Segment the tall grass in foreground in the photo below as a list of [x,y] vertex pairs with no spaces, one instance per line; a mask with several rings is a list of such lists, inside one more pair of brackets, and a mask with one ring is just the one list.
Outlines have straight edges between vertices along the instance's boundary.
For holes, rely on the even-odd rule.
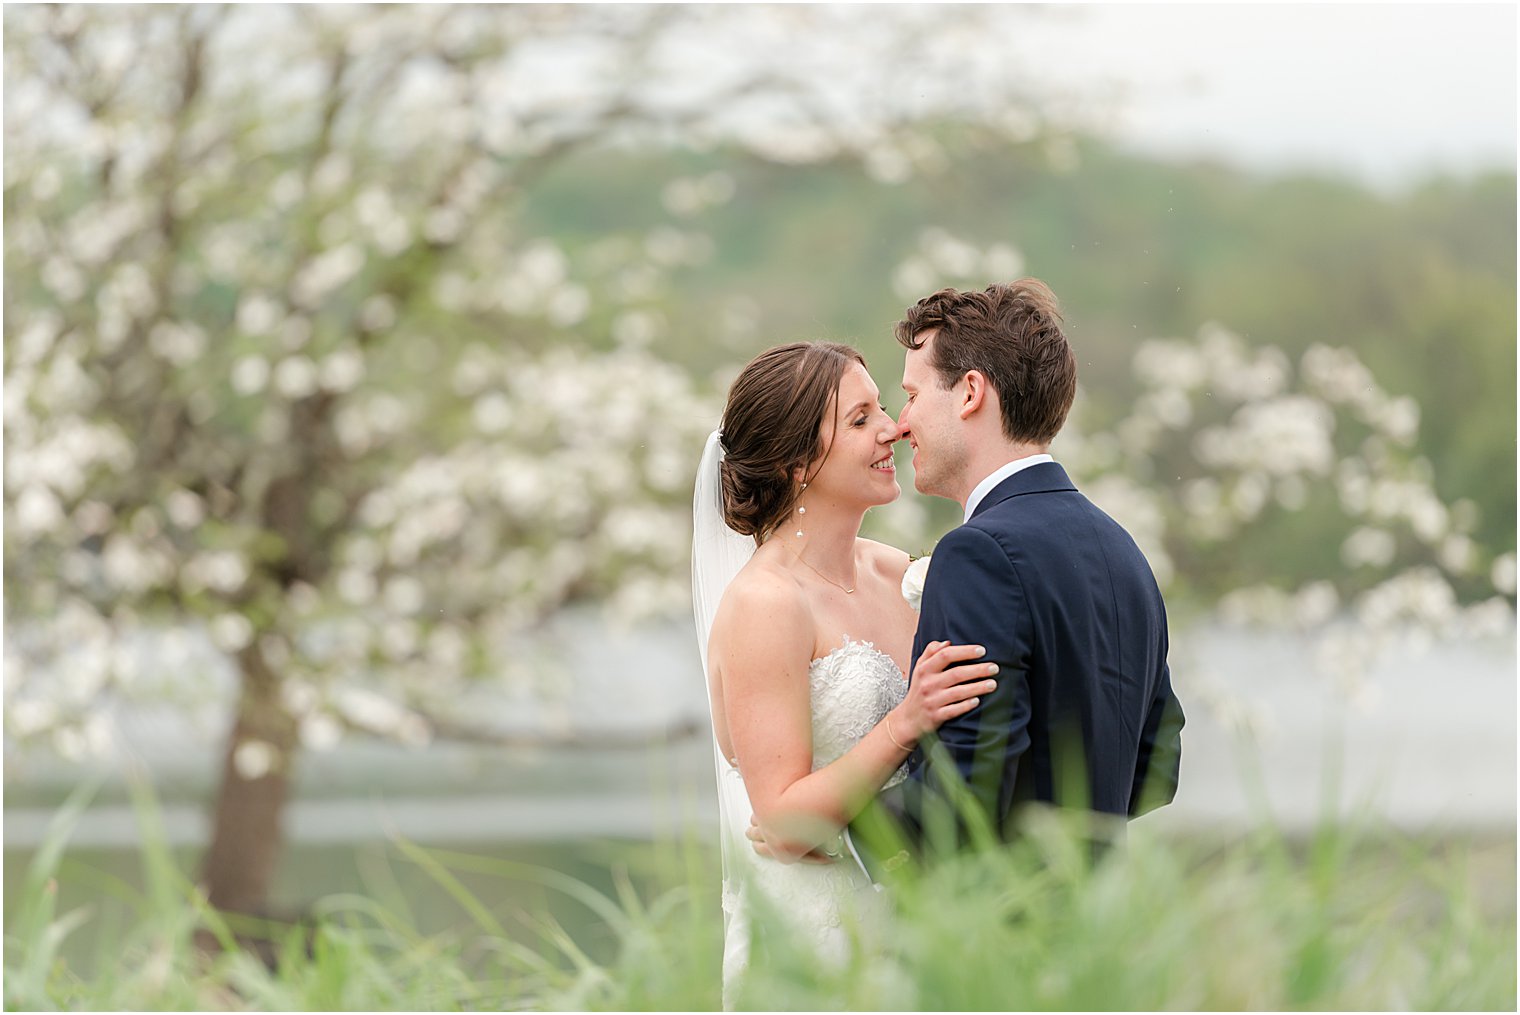
[[[743,1000],[746,1007],[788,1009],[1514,1009],[1516,1002],[1515,900],[1485,898],[1465,868],[1466,847],[1429,848],[1392,834],[1335,826],[1298,845],[1272,834],[1216,846],[1134,835],[1127,848],[1094,865],[1057,823],[1039,824],[1020,846],[960,860],[896,884],[891,918],[860,930],[863,946],[846,966],[832,968],[775,932],[753,967]],[[120,890],[132,900],[136,921],[112,938],[93,971],[83,976],[59,955],[65,938],[95,916],[89,908],[59,913],[53,885],[71,826],[85,799],[78,794],[63,809],[4,928],[4,1001],[8,1009],[176,1010],[574,1010],[709,1009],[718,1007],[721,923],[714,855],[693,842],[629,852],[635,878],[620,875],[610,896],[550,869],[396,843],[401,858],[422,867],[459,908],[458,924],[446,933],[420,934],[405,916],[405,906],[353,895],[326,897],[303,925],[278,927],[235,922],[213,913],[168,859],[150,799],[142,797],[144,891]],[[572,898],[595,918],[598,942],[579,941],[545,913],[493,912],[467,893],[458,877],[465,873],[510,879]],[[240,941],[267,938],[275,971]],[[215,939],[219,948],[197,948],[196,931]]]

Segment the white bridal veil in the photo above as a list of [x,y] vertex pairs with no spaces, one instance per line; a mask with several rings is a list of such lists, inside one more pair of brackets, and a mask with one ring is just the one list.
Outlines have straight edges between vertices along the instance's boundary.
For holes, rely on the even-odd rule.
[[715,430],[708,437],[697,471],[693,502],[692,598],[699,646],[705,675],[708,662],[708,642],[713,621],[724,590],[753,555],[755,548],[754,540],[729,528],[724,519],[720,464],[724,455],[720,432]]
[[[693,505],[692,602],[704,679],[708,673],[708,643],[714,618],[725,589],[756,551],[753,539],[733,531],[724,520],[720,466],[724,453],[719,431],[709,434],[696,476]],[[756,861],[743,834],[751,812],[747,792],[737,770],[723,756],[714,731],[713,746],[719,812],[725,924],[724,1003],[728,1008],[734,988],[731,978],[746,964],[748,945],[747,927],[734,925],[747,919],[733,898],[742,872]],[[707,695],[710,715],[715,720],[710,689]]]

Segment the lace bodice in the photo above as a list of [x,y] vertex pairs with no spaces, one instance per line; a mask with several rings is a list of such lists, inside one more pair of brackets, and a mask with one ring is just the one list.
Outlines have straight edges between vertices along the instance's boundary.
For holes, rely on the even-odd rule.
[[[857,743],[907,694],[907,680],[891,657],[875,648],[872,643],[852,640],[846,636],[841,647],[812,662],[809,668],[814,772],[836,760]],[[905,777],[906,769],[902,767],[886,784],[891,786]]]

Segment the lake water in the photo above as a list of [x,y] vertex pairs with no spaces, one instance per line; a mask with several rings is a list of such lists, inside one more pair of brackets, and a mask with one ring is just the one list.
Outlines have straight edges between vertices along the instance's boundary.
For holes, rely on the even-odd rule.
[[[505,734],[552,730],[573,738],[575,746],[512,748],[437,742],[423,749],[357,740],[301,757],[286,830],[291,843],[322,845],[382,840],[395,833],[421,841],[496,843],[556,842],[595,837],[646,838],[687,828],[710,830],[715,822],[704,690],[689,628],[683,624],[615,630],[584,616],[568,616],[543,631],[540,645],[556,646],[549,677],[538,690],[481,688],[462,708]],[[1309,646],[1293,636],[1216,628],[1174,631],[1172,657],[1174,682],[1188,714],[1181,783],[1176,802],[1145,820],[1181,830],[1240,830],[1263,820],[1302,831],[1328,809],[1376,816],[1408,831],[1513,832],[1516,818],[1516,658],[1514,638],[1443,645],[1378,660],[1362,694],[1353,697],[1311,667]],[[120,778],[124,758],[134,758],[153,778],[171,843],[191,847],[203,842],[231,691],[231,674],[221,673],[197,711],[138,705],[115,713],[119,756],[93,765],[71,765],[37,755],[7,758],[4,841],[9,850],[39,843],[58,801],[93,770],[106,783],[74,836],[79,847],[124,847],[136,842],[136,824]]]

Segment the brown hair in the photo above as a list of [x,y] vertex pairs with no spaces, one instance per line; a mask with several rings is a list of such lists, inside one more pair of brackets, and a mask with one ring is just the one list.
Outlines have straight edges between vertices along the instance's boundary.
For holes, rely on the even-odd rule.
[[720,467],[726,523],[733,529],[762,543],[790,513],[800,494],[800,485],[792,473],[828,454],[822,438],[822,424],[850,362],[865,364],[859,352],[848,346],[824,342],[804,342],[775,347],[760,354],[745,367],[731,386],[720,429],[725,456]]
[[943,387],[951,387],[970,370],[981,372],[1000,396],[1003,434],[1010,440],[1037,445],[1048,444],[1062,428],[1076,392],[1076,360],[1061,329],[1062,320],[1055,295],[1044,283],[1031,277],[1006,284],[993,284],[981,292],[964,292],[948,288],[935,292],[908,309],[894,331],[897,342],[912,350],[925,344],[918,336],[928,329],[936,331],[931,362]]

